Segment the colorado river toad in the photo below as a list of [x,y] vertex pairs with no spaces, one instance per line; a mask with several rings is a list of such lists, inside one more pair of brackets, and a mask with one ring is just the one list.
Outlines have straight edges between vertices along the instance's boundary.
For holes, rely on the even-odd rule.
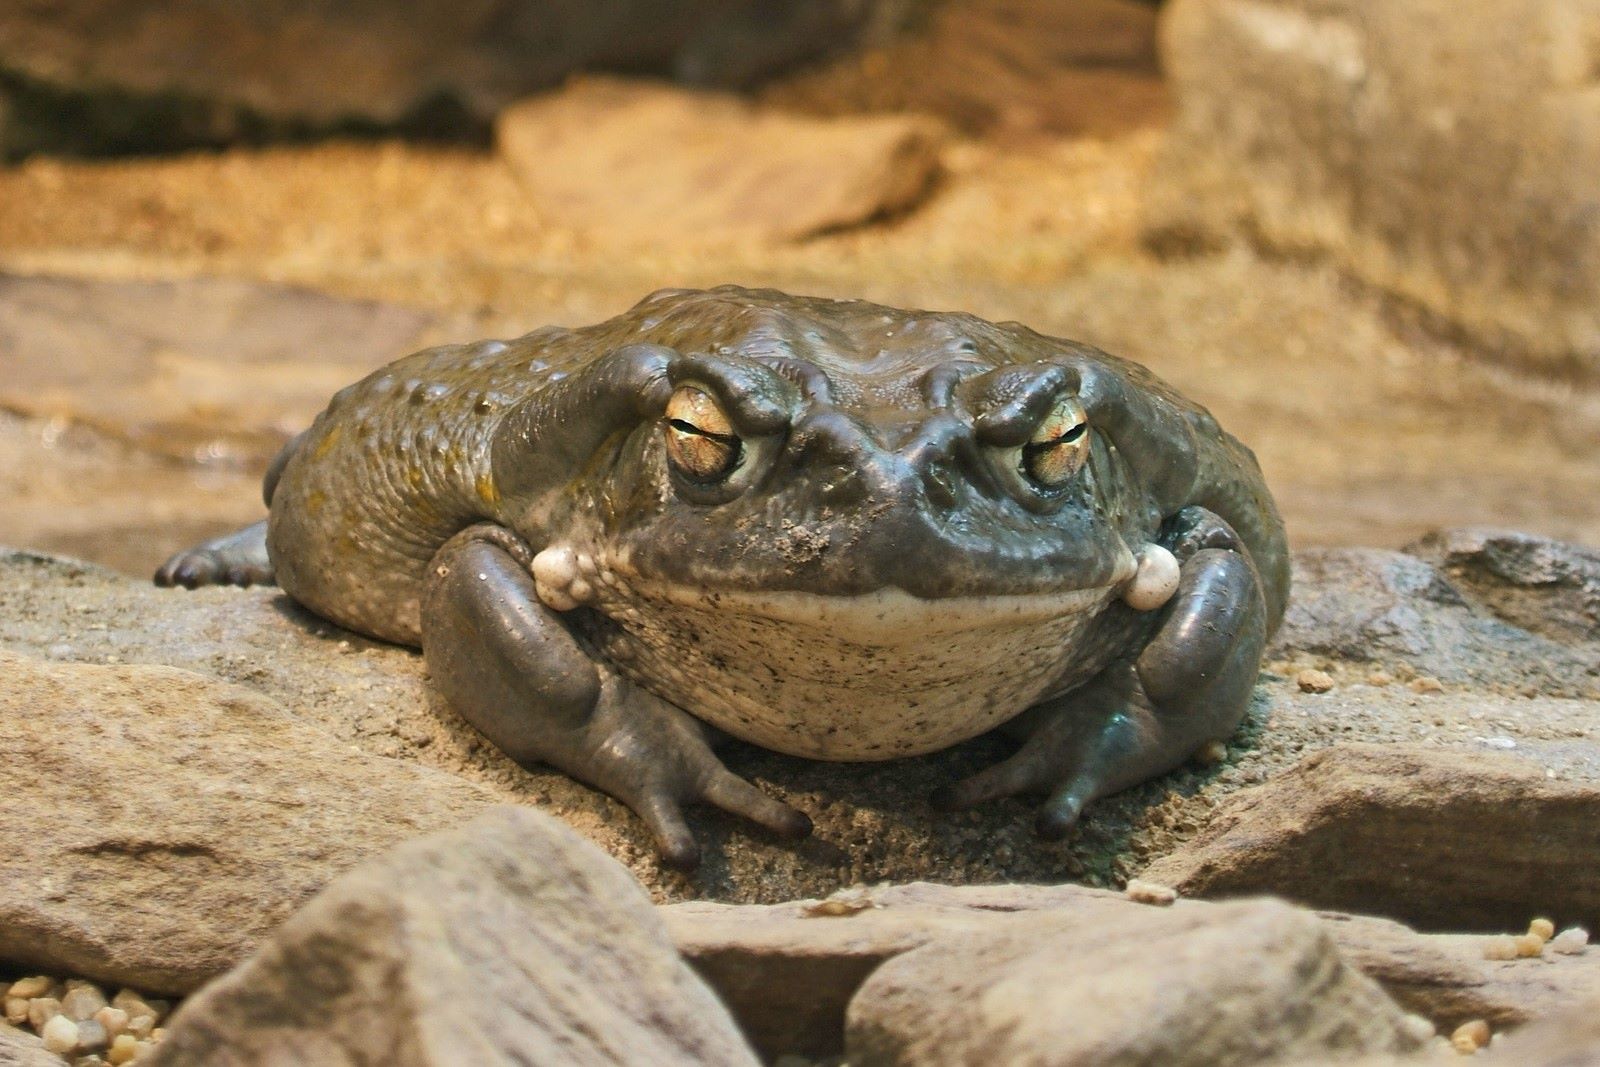
[[1252,454],[1203,411],[1136,364],[1010,323],[725,287],[656,293],[616,319],[583,329],[544,328],[519,339],[442,347],[407,356],[342,391],[268,472],[266,522],[173,557],[156,576],[163,585],[276,580],[298,602],[344,627],[422,649],[433,681],[454,708],[516,761],[544,761],[621,799],[646,821],[668,862],[691,866],[699,855],[680,806],[708,802],[787,836],[807,833],[809,819],[728,771],[711,750],[712,728],[781,752],[825,760],[872,761],[928,753],[1003,725],[1021,741],[1015,755],[934,797],[951,810],[1022,792],[1046,795],[1036,823],[1046,837],[1066,834],[1088,802],[1169,770],[1240,723],[1267,638],[1282,614],[1289,579],[1283,529]]

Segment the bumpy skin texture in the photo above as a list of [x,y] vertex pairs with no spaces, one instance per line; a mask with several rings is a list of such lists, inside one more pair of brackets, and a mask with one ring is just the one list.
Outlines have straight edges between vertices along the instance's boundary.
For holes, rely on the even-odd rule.
[[[624,800],[649,823],[669,861],[691,865],[699,855],[679,810],[683,802],[710,802],[786,835],[806,832],[808,820],[734,776],[713,755],[703,722],[767,747],[822,759],[883,759],[930,751],[1003,724],[1023,741],[1015,756],[934,798],[953,809],[1020,792],[1044,793],[1040,832],[1064,834],[1089,801],[1175,767],[1206,742],[1229,735],[1244,713],[1265,641],[1283,613],[1289,577],[1284,532],[1253,456],[1206,413],[1136,364],[1011,323],[730,288],[656,293],[620,317],[580,330],[545,328],[519,339],[433,349],[403,359],[340,392],[269,476],[268,567],[252,530],[177,556],[156,577],[166,584],[276,579],[300,603],[346,627],[424,649],[434,679],[454,707],[515,759],[547,762]],[[1049,447],[1076,458],[1047,485],[1033,475],[1053,419],[1087,424]],[[667,441],[674,434],[735,461],[713,477],[685,468]],[[666,412],[686,390],[715,411],[709,438]]]

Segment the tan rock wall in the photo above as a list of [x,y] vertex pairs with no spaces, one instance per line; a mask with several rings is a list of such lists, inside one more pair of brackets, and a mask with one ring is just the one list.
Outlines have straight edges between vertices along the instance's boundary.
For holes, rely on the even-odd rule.
[[1242,232],[1277,250],[1325,252],[1356,276],[1389,291],[1490,346],[1541,365],[1600,371],[1600,1],[1573,0],[1174,0],[1164,15],[1162,47],[1179,101],[1178,117],[1153,189],[1148,225],[1156,238],[1212,240],[1218,233]]

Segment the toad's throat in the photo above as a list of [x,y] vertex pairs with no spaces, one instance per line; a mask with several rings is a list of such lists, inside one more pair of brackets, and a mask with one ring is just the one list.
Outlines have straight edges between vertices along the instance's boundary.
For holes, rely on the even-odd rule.
[[929,753],[986,731],[1063,688],[1065,664],[1081,662],[1082,643],[1095,632],[1093,624],[1117,594],[1117,586],[1041,594],[922,599],[892,588],[854,596],[829,596],[795,592],[724,592],[636,582],[599,599],[593,639],[607,658],[645,687],[735,737],[790,754],[820,759],[875,760]]

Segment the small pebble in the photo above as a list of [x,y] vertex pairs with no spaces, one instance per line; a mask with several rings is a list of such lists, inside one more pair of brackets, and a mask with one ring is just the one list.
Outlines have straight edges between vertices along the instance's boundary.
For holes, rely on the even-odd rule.
[[1484,944],[1483,953],[1484,959],[1501,961],[1512,960],[1518,958],[1518,943],[1516,938],[1509,935],[1500,935],[1487,938]]
[[1227,746],[1219,740],[1213,740],[1208,742],[1195,752],[1193,759],[1200,765],[1208,767],[1220,765],[1226,761],[1228,754]]
[[1532,920],[1529,925],[1527,933],[1547,942],[1555,936],[1555,926],[1551,920],[1540,917]]
[[113,1040],[127,1029],[130,1016],[124,1009],[108,1006],[98,1011],[93,1018],[103,1026]]
[[102,992],[92,985],[69,983],[69,987],[61,1002],[63,1012],[75,1021],[91,1019],[100,1009],[107,1006],[107,1002]]
[[119,1065],[131,1062],[137,1054],[137,1041],[132,1035],[122,1034],[114,1039],[107,1054],[107,1059],[110,1064]]
[[865,886],[853,886],[839,891],[822,900],[806,904],[802,910],[807,917],[835,917],[852,915],[878,906]]
[[130,1014],[126,1028],[126,1032],[139,1039],[147,1038],[154,1030],[156,1021],[152,1014]]
[[1411,1012],[1402,1018],[1400,1026],[1402,1033],[1419,1045],[1437,1036],[1437,1029],[1433,1023],[1425,1017]]
[[1455,1050],[1464,1054],[1472,1054],[1489,1043],[1491,1036],[1489,1025],[1484,1020],[1478,1019],[1462,1024],[1451,1034],[1450,1043]]
[[77,1021],[77,1044],[79,1049],[88,1052],[95,1052],[106,1048],[110,1039],[104,1026],[93,1018]]
[[1393,683],[1394,679],[1392,675],[1386,671],[1382,670],[1374,670],[1367,675],[1367,683],[1374,687],[1385,687]]
[[45,1046],[49,1051],[64,1055],[74,1050],[78,1046],[79,1029],[76,1023],[64,1015],[57,1014],[50,1019],[39,1032]]
[[1443,692],[1445,687],[1438,679],[1431,676],[1420,676],[1411,681],[1409,688],[1414,692],[1421,694],[1430,694]]
[[1516,938],[1517,953],[1519,957],[1525,957],[1529,958],[1541,956],[1544,950],[1545,940],[1533,934],[1525,934]]
[[34,976],[20,979],[12,983],[6,993],[7,997],[18,997],[26,999],[31,999],[45,996],[51,989],[53,984],[52,979],[44,976]]
[[125,1010],[130,1016],[149,1015],[153,1017],[156,1013],[149,1003],[137,993],[127,989],[122,989],[113,997],[111,1002],[112,1006]]
[[1308,693],[1326,693],[1334,687],[1334,680],[1331,675],[1324,671],[1313,669],[1306,669],[1300,671],[1296,676],[1296,684],[1301,691]]
[[1589,933],[1585,928],[1573,926],[1561,931],[1551,941],[1549,946],[1552,952],[1565,955],[1577,955],[1585,952],[1589,939]]
[[1135,902],[1159,906],[1168,906],[1175,902],[1180,894],[1174,889],[1164,885],[1139,879],[1130,879],[1125,888],[1125,897]]
[[29,1000],[29,1008],[28,1021],[35,1031],[41,1031],[50,1019],[61,1014],[61,1007],[60,1002],[54,998],[42,997]]
[[7,1022],[16,1025],[28,1020],[28,1000],[20,997],[8,996],[4,1003],[4,1015]]

